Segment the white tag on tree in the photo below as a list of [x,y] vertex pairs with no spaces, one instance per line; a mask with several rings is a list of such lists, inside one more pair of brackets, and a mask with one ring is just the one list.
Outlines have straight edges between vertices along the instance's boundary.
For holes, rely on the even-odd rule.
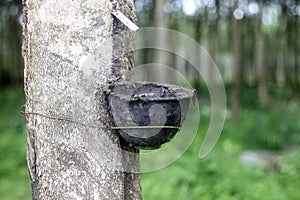
[[131,30],[134,31],[136,31],[140,28],[129,19],[121,12],[118,10],[114,11],[111,13],[117,18],[125,25]]

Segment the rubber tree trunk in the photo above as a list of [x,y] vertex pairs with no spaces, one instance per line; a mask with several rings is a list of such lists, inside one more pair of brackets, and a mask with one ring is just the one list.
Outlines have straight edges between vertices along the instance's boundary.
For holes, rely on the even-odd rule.
[[[129,166],[138,169],[139,165],[139,157],[137,152],[130,157],[119,148],[123,145],[118,136],[109,128],[112,124],[103,92],[107,85],[120,80],[130,80],[130,73],[125,73],[132,69],[133,53],[132,49],[134,34],[127,29],[124,25],[111,15],[112,3],[108,0],[97,1],[93,0],[84,1],[80,0],[45,0],[41,1],[31,0],[23,0],[24,9],[23,36],[24,34],[23,53],[25,64],[25,76],[26,114],[28,133],[27,157],[32,187],[33,199],[111,199],[141,199],[141,190],[139,182],[139,175],[124,171]],[[119,0],[117,8],[134,21],[135,19],[133,0]],[[129,152],[135,150],[128,148]]]

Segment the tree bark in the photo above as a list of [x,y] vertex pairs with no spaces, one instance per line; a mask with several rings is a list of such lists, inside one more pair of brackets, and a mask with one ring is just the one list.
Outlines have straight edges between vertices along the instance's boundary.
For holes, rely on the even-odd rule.
[[[33,0],[23,0],[23,37],[23,55],[25,63],[24,87],[26,99],[26,115],[28,132],[27,153],[28,166],[32,185],[32,199],[52,199],[141,199],[141,190],[139,182],[139,174],[135,174],[128,171],[128,166],[138,169],[139,165],[139,157],[138,152],[129,155],[119,147],[124,145],[117,135],[109,128],[112,124],[105,99],[104,90],[108,85],[119,80],[131,80],[131,73],[126,73],[132,69],[133,57],[133,34],[124,25],[111,15],[112,4],[110,1],[54,0],[37,1]],[[117,7],[130,19],[135,20],[133,0],[119,0]],[[127,151],[135,151],[128,147]]]

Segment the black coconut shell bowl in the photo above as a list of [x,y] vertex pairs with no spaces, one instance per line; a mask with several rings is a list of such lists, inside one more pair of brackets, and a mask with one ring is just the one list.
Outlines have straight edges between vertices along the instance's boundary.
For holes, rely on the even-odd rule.
[[121,82],[111,86],[107,96],[111,115],[112,115],[115,127],[123,138],[134,147],[138,149],[156,149],[173,138],[181,127],[186,115],[190,101],[195,95],[195,90],[173,85],[147,82],[139,82],[135,83],[127,82]]

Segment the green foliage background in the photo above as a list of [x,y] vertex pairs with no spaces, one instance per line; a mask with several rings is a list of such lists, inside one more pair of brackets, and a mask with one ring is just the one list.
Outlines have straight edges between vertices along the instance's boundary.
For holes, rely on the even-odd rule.
[[[199,199],[210,200],[231,200],[235,199],[256,200],[288,200],[300,198],[300,152],[299,148],[300,126],[300,114],[298,110],[299,104],[299,100],[293,99],[291,100],[281,100],[271,107],[267,108],[261,108],[254,105],[247,105],[248,108],[243,110],[241,118],[239,122],[234,122],[227,119],[223,132],[219,141],[212,152],[204,159],[199,159],[198,155],[201,143],[209,122],[209,116],[204,115],[202,111],[200,126],[197,137],[193,144],[183,156],[170,166],[159,171],[142,175],[143,194],[145,200],[188,199],[195,200]],[[248,150],[259,150],[272,152],[276,157],[277,163],[270,163],[270,166],[263,168],[247,165],[243,165],[240,160],[241,153]]]
[[20,106],[24,104],[24,100],[23,93],[21,88],[12,88],[8,89],[1,89],[0,92],[0,199],[7,200],[21,200],[30,199],[31,195],[30,183],[29,178],[28,172],[26,164],[26,136],[25,121],[20,114]]

